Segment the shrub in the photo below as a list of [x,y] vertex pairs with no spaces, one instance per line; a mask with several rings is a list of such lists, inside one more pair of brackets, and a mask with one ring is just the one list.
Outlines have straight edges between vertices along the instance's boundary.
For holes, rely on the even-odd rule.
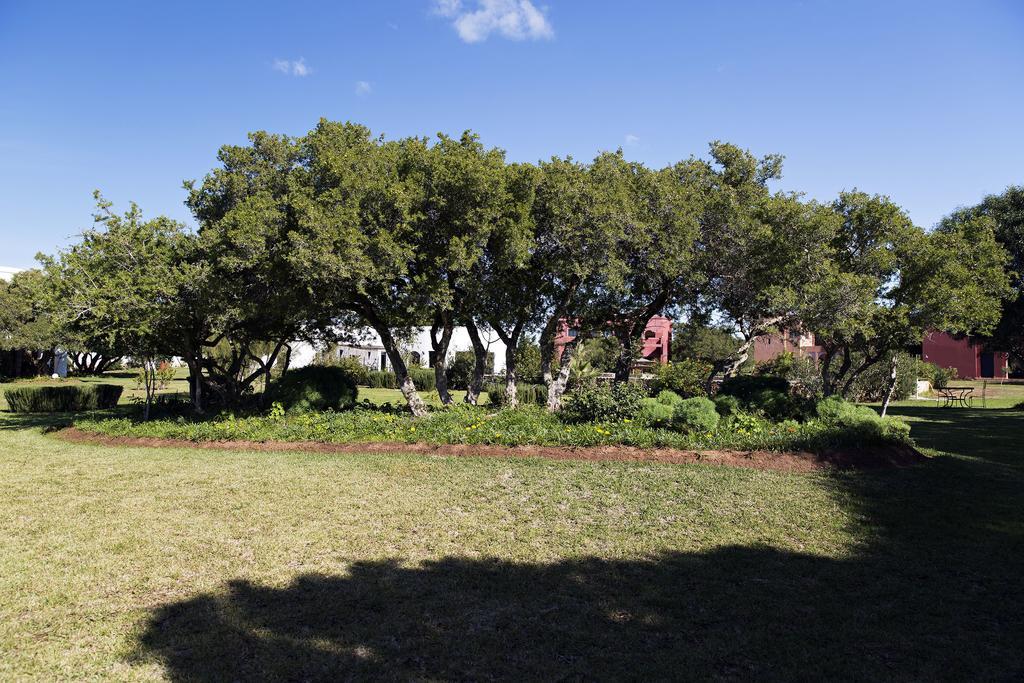
[[705,385],[713,367],[709,364],[701,361],[690,359],[685,359],[680,361],[663,364],[658,366],[655,378],[652,383],[652,390],[658,392],[669,389],[684,398],[705,395]]
[[[548,396],[548,390],[546,385],[540,384],[517,383],[517,399],[520,405],[541,405],[546,404]],[[501,382],[492,382],[485,384],[484,389],[487,393],[490,404],[499,407],[506,405],[505,383]]]
[[5,398],[11,411],[16,413],[49,412],[71,412],[112,408],[116,406],[123,391],[123,386],[108,384],[84,384],[61,386],[37,386],[17,387],[5,390]]
[[[472,380],[475,367],[475,356],[473,351],[458,351],[454,355],[446,370],[447,379],[450,388],[463,390],[467,389]],[[485,362],[485,373],[494,373],[494,353],[488,351]]]
[[397,389],[398,387],[396,375],[392,372],[388,371],[372,370],[368,370],[366,377],[366,386],[373,388],[378,388]]
[[790,393],[790,382],[784,378],[764,375],[742,375],[726,379],[719,388],[719,395],[735,397],[743,409],[760,411],[774,420],[780,420],[803,417],[807,406],[806,401]]
[[323,365],[335,365],[343,370],[359,385],[366,386],[369,382],[369,375],[370,369],[359,359],[353,356],[343,356],[329,363],[317,363]]
[[[854,399],[860,401],[879,401],[883,400],[891,380],[889,359],[871,365],[854,383],[849,394]],[[917,361],[908,354],[900,353],[897,357],[897,383],[891,400],[904,400],[915,394],[918,369]]]
[[816,406],[816,412],[819,419],[827,425],[841,429],[850,441],[856,443],[866,443],[892,441],[909,442],[910,426],[905,422],[886,417],[882,418],[871,408],[850,403],[839,397],[834,396],[819,401]]
[[651,427],[667,427],[671,426],[675,403],[665,403],[655,398],[646,398],[642,400],[638,419],[645,424]]
[[354,406],[357,396],[356,381],[341,366],[327,366],[311,365],[286,372],[278,382],[274,389],[273,398],[291,412],[303,412],[346,409]]
[[656,397],[657,402],[664,405],[673,406],[685,399],[672,391],[668,390],[661,390]]
[[417,390],[424,391],[432,391],[436,389],[436,376],[433,368],[426,368],[415,366],[408,368],[409,375],[412,379]]
[[756,375],[776,377],[791,381],[791,385],[802,395],[808,397],[821,396],[823,384],[819,369],[812,359],[796,355],[790,352],[785,352],[769,360],[757,365],[754,374]]
[[672,421],[672,426],[679,431],[688,432],[712,432],[718,424],[720,418],[713,401],[705,397],[694,397],[683,400],[674,406]]
[[567,423],[596,422],[614,422],[636,417],[639,413],[646,391],[642,386],[634,383],[623,382],[603,384],[581,384],[566,394],[559,415],[562,420]]
[[739,400],[735,396],[727,395],[717,395],[714,400],[715,407],[720,416],[725,417],[730,417],[738,413],[741,408]]

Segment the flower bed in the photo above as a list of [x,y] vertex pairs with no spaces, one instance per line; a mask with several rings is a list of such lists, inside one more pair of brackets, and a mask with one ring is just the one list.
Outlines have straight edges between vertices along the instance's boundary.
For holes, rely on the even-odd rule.
[[382,442],[522,446],[526,445],[575,447],[612,446],[706,450],[808,451],[821,452],[836,448],[910,443],[909,430],[903,422],[866,417],[858,422],[814,418],[803,421],[772,422],[760,416],[741,412],[722,420],[712,430],[687,432],[648,425],[644,420],[627,418],[615,421],[568,424],[540,408],[530,406],[496,411],[487,407],[460,406],[437,411],[418,419],[401,412],[362,407],[350,411],[241,417],[224,415],[202,420],[179,418],[142,422],[127,418],[76,420],[75,425],[82,431],[116,437],[150,437],[198,442],[221,441],[367,443]]

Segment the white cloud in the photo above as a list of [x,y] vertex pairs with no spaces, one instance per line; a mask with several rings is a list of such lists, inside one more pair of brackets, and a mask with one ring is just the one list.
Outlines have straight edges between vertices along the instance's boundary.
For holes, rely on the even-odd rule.
[[628,145],[634,145],[640,142],[640,138],[634,134],[629,133],[625,135],[625,143]]
[[366,81],[361,80],[355,82],[355,94],[360,96],[369,94],[372,90],[372,87],[370,83]]
[[484,42],[494,31],[511,40],[529,40],[550,39],[554,37],[554,31],[543,10],[539,9],[529,0],[476,0],[475,9],[471,11],[464,6],[461,0],[435,0],[434,13],[453,20],[453,25],[461,39],[468,43]]
[[273,69],[287,75],[292,75],[298,77],[303,77],[312,73],[312,69],[307,66],[303,57],[296,60],[289,60],[275,59],[273,63]]

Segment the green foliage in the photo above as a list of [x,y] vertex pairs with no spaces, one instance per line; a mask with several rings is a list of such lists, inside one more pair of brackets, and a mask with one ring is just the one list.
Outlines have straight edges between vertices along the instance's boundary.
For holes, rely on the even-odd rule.
[[[879,363],[870,367],[857,378],[847,395],[850,399],[863,402],[874,402],[883,400],[891,380],[890,374],[891,370],[889,363]],[[918,363],[912,356],[902,352],[897,354],[897,382],[892,397],[894,401],[904,400],[914,395],[916,390]],[[933,379],[938,379],[945,386],[949,378],[945,370],[940,370],[933,375]]]
[[614,422],[637,417],[646,392],[641,385],[627,382],[617,382],[598,384],[581,384],[566,394],[559,415],[563,421],[570,424],[588,422]]
[[706,397],[694,397],[683,400],[674,406],[672,421],[673,428],[686,432],[709,432],[715,429],[719,423],[720,417],[716,409],[715,403]]
[[327,365],[336,365],[342,369],[359,385],[366,386],[369,382],[369,368],[360,360],[352,356],[343,356],[330,363],[323,363]]
[[[546,385],[525,383],[518,382],[516,387],[517,399],[520,404],[525,406],[546,404],[548,396],[548,390]],[[485,384],[484,389],[488,396],[490,405],[501,407],[506,405],[506,391],[504,382],[492,382]]]
[[123,386],[110,384],[95,384],[55,386],[25,386],[6,389],[4,395],[10,410],[17,413],[36,413],[73,412],[106,409],[116,407],[123,390]]
[[[667,428],[671,426],[675,403],[665,403],[655,398],[644,398],[641,403],[640,411],[636,419],[649,426],[661,428]],[[680,397],[678,400],[683,401]]]
[[859,443],[910,442],[910,426],[901,420],[890,417],[882,418],[871,408],[850,403],[836,396],[832,396],[818,402],[816,406],[816,414],[825,425],[841,428]]
[[372,370],[368,370],[365,379],[365,385],[372,388],[398,389],[396,374],[390,371]]
[[718,413],[724,418],[728,418],[740,412],[741,406],[739,399],[734,396],[725,394],[719,394],[713,399]]
[[436,389],[436,376],[433,368],[411,367],[408,370],[409,375],[412,379],[417,390],[422,391],[432,391]]
[[683,360],[659,365],[656,370],[655,377],[652,383],[652,389],[656,391],[669,390],[684,398],[705,395],[705,386],[712,369],[710,363],[692,359],[683,359]]
[[951,381],[956,379],[958,375],[956,368],[952,367],[944,368],[935,364],[919,360],[916,365],[916,377],[929,381],[933,389],[943,389],[947,387]]
[[[449,388],[461,390],[467,389],[472,381],[476,359],[473,351],[457,351],[446,369]],[[492,374],[494,370],[494,352],[488,352],[485,361],[485,374]]]
[[806,409],[805,401],[792,394],[789,381],[779,377],[760,375],[741,375],[725,379],[719,389],[719,395],[735,396],[744,410],[758,411],[775,420],[781,420],[801,417]]
[[823,388],[822,378],[819,369],[814,361],[807,357],[797,356],[791,352],[784,352],[769,360],[757,365],[753,374],[782,378],[790,381],[792,386],[803,396],[811,398],[821,395]]
[[355,405],[357,394],[356,382],[343,368],[336,366],[326,366],[311,365],[286,372],[273,389],[274,398],[288,410],[294,412],[303,412],[348,409]]
[[660,391],[655,398],[657,402],[664,405],[673,406],[683,400],[683,397],[673,391],[665,389]]
[[541,384],[543,381],[541,363],[541,354],[539,345],[532,342],[520,342],[516,355],[516,374],[518,380],[530,384]]

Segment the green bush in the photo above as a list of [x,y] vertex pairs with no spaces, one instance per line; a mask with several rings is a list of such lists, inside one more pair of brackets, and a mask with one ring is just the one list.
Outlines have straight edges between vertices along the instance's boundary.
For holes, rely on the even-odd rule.
[[658,393],[656,400],[657,402],[664,405],[671,406],[675,405],[684,399],[673,391],[667,390],[663,390]]
[[[472,381],[475,364],[475,355],[473,351],[457,351],[446,369],[447,380],[450,388],[462,390],[467,389]],[[489,374],[494,372],[494,352],[488,352],[485,362],[485,373]]]
[[842,430],[852,440],[859,443],[869,443],[890,441],[909,442],[910,426],[901,420],[880,416],[870,407],[857,405],[846,401],[839,397],[834,396],[819,401],[816,406],[816,415],[825,424]]
[[702,361],[690,359],[686,359],[659,365],[652,383],[652,391],[659,392],[665,390],[669,390],[684,398],[705,395],[705,385],[712,369],[711,365]]
[[[540,384],[517,383],[517,399],[520,405],[545,405],[548,397],[548,390],[546,385]],[[506,405],[506,395],[504,382],[491,382],[484,385],[484,390],[488,395],[489,403],[494,406],[501,407]]]
[[727,395],[717,395],[714,400],[715,407],[720,416],[725,417],[730,417],[740,412],[741,408],[740,402],[735,396]]
[[[882,401],[886,393],[891,380],[891,368],[890,363],[888,359],[873,365],[861,374],[854,383],[848,395],[858,401]],[[905,353],[899,353],[897,357],[897,383],[893,393],[892,400],[904,400],[914,395],[916,391],[916,382],[919,368],[917,360]]]
[[321,365],[335,365],[341,368],[359,385],[366,386],[369,382],[369,375],[370,369],[359,359],[353,356],[343,356],[329,363],[317,363]]
[[108,384],[83,384],[60,386],[34,386],[16,387],[5,390],[4,394],[10,410],[17,413],[31,413],[72,412],[113,408],[117,405],[123,390],[123,386]]
[[436,376],[433,368],[426,368],[415,366],[408,368],[409,375],[412,379],[417,390],[422,391],[432,391],[436,389]]
[[389,371],[369,370],[366,376],[366,386],[374,388],[398,389],[398,385],[395,373]]
[[646,391],[641,385],[627,382],[619,383],[581,384],[565,395],[559,415],[562,420],[567,423],[598,422],[615,422],[636,417],[639,413]]
[[744,410],[759,411],[774,420],[797,419],[804,417],[808,405],[807,401],[792,394],[790,390],[791,386],[788,380],[780,377],[761,375],[743,375],[725,379],[719,390],[719,396],[734,396]]
[[656,398],[643,398],[637,420],[651,427],[666,428],[671,426],[675,403],[665,403]]
[[347,409],[355,405],[358,390],[354,379],[345,369],[337,365],[331,366],[311,365],[286,372],[274,387],[273,398],[291,412],[304,412]]
[[714,402],[705,397],[692,397],[684,400],[675,405],[673,410],[672,427],[683,432],[709,432],[714,430],[718,425],[720,418]]
[[810,398],[820,396],[823,389],[823,383],[819,369],[814,361],[807,357],[797,356],[791,352],[784,352],[775,357],[756,366],[754,375],[776,377],[791,381],[791,385],[802,395]]

